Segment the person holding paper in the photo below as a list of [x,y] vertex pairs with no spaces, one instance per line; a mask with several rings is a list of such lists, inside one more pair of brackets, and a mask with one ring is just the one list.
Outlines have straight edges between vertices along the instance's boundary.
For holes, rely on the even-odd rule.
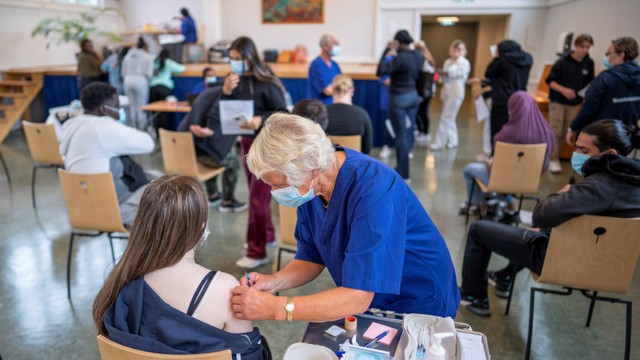
[[[267,117],[277,111],[286,111],[285,90],[281,82],[267,65],[263,63],[259,56],[258,51],[252,39],[243,36],[236,39],[231,45],[229,52],[230,62],[232,73],[225,78],[220,101],[237,100],[253,101],[253,115],[240,125],[241,128],[251,130],[252,135],[243,135],[241,141],[242,155],[244,159]],[[249,217],[247,235],[247,254],[236,262],[237,266],[247,269],[252,269],[265,264],[269,261],[266,251],[266,243],[275,243],[275,232],[271,217],[270,205],[271,195],[269,186],[255,177],[249,171],[244,161],[249,189]]]
[[578,114],[582,106],[583,98],[579,93],[589,85],[594,77],[594,62],[589,56],[589,49],[594,44],[592,36],[585,34],[581,34],[574,40],[574,49],[555,62],[546,80],[549,87],[550,109],[550,121],[556,140],[557,148],[553,153],[549,168],[550,173],[558,173],[562,171],[562,167],[559,161],[559,152],[570,123]]
[[[274,114],[267,120],[249,152],[246,159],[250,171],[269,186],[274,197],[281,205],[296,207],[298,219],[295,231],[298,247],[295,259],[280,271],[272,275],[249,273],[252,285],[244,277],[233,291],[232,308],[238,319],[260,319],[314,321],[328,321],[363,312],[372,307],[404,313],[416,313],[455,317],[459,300],[455,271],[449,252],[443,238],[416,196],[398,173],[376,159],[347,148],[333,146],[319,125],[305,118],[288,114]],[[273,293],[301,286],[317,278],[327,268],[337,287],[323,292],[294,298],[276,297]]]

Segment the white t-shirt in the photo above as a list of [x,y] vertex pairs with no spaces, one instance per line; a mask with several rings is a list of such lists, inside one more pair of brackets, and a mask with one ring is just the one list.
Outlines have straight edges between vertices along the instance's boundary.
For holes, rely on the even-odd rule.
[[147,154],[153,150],[154,142],[149,134],[120,123],[109,116],[80,115],[65,121],[62,125],[62,132],[60,142],[60,151],[64,158],[66,171],[78,173],[105,173],[110,171],[110,158],[123,155]]
[[448,98],[464,99],[466,82],[470,72],[470,63],[466,58],[461,56],[455,62],[450,58],[445,61],[443,67],[445,72],[443,89],[441,98],[444,100]]

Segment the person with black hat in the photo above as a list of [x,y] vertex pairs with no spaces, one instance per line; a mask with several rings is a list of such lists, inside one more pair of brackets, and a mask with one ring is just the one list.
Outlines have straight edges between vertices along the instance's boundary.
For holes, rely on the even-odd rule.
[[[419,78],[424,59],[422,54],[411,49],[410,45],[414,40],[406,30],[400,30],[395,35],[392,47],[386,49],[386,56],[382,58],[378,66],[376,76],[390,75],[390,88],[389,109],[390,119],[396,136],[395,141],[397,160],[396,170],[406,182],[410,180],[409,171],[409,152],[413,142],[413,135],[412,131],[420,101],[417,90],[416,84]],[[408,115],[412,125],[407,130],[406,121]]]

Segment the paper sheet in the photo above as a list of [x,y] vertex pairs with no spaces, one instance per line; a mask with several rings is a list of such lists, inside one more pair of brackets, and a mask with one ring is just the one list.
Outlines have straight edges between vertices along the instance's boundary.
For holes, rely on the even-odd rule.
[[490,45],[489,49],[492,56],[494,59],[497,55],[497,50],[498,48],[496,44],[492,44],[494,45]]
[[458,332],[457,334],[460,345],[462,349],[462,360],[487,360],[481,334],[473,334]]
[[247,134],[252,135],[255,131],[240,128],[240,124],[244,123],[246,120],[251,119],[254,115],[253,111],[254,107],[254,103],[253,100],[220,100],[220,118],[222,133],[225,135],[238,135]]
[[590,84],[589,84],[582,89],[578,91],[577,92],[576,94],[581,97],[584,98],[585,98],[586,93],[588,90],[590,86]]
[[532,224],[532,212],[530,211],[525,210],[521,210],[519,215],[520,217],[521,222],[524,224]]
[[485,120],[488,120],[490,116],[490,113],[485,101],[483,97],[482,96],[478,96],[474,101],[476,109],[476,112],[477,122],[481,122]]

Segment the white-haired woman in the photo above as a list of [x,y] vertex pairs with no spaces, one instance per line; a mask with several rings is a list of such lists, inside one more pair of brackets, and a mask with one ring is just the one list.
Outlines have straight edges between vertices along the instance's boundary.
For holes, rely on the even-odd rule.
[[[297,257],[282,270],[272,275],[250,273],[233,292],[232,305],[235,316],[241,319],[262,319],[316,321],[336,320],[350,314],[363,313],[369,306],[404,313],[419,313],[454,317],[460,302],[454,268],[444,240],[415,195],[395,171],[379,161],[355,151],[339,147],[334,148],[319,125],[299,116],[274,113],[265,123],[247,156],[247,163],[252,173],[270,186],[273,197],[282,205],[298,207],[298,221],[295,232],[298,243]],[[326,266],[338,287],[315,294],[293,298],[275,297],[273,293],[303,285],[318,277]]]

